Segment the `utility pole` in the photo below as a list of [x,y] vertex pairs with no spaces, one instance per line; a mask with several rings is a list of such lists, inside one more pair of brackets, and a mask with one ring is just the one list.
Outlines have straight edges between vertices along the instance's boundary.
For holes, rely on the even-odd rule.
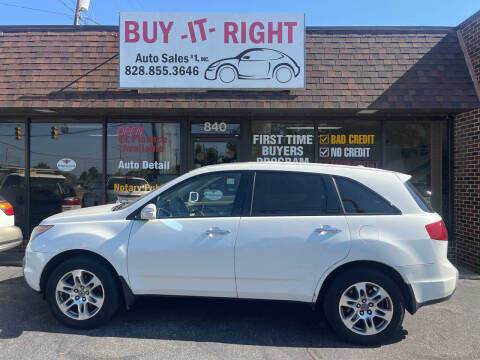
[[79,22],[80,16],[80,0],[77,0],[75,15],[74,21],[74,25],[77,26]]

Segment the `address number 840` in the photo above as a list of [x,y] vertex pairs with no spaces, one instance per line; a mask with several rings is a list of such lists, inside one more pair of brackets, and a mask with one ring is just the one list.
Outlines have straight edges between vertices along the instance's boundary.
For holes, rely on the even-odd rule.
[[164,75],[162,76],[171,75],[175,76],[194,75],[199,75],[199,70],[198,66],[172,66],[170,67],[165,65],[163,66],[158,65],[156,66],[150,66],[146,67],[142,65],[138,66],[134,65],[133,66],[127,65],[124,70],[125,75],[130,76],[142,75],[159,76]]

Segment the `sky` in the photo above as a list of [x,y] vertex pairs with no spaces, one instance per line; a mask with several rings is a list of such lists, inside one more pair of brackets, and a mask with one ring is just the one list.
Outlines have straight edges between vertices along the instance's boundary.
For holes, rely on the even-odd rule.
[[[122,11],[141,12],[163,12],[266,13],[306,13],[306,24],[310,26],[456,26],[480,9],[480,0],[296,0],[292,1],[282,0],[183,0],[173,1],[151,0],[91,0],[89,10],[86,14],[87,24],[118,25],[118,13]],[[38,24],[53,25],[73,25],[74,11],[76,0],[0,0],[0,25],[34,25]]]

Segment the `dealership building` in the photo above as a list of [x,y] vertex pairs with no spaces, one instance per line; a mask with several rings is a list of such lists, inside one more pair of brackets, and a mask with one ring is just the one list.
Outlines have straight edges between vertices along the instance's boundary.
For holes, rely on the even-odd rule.
[[[480,272],[480,15],[479,11],[456,27],[343,27],[299,26],[301,39],[295,51],[287,53],[288,44],[296,42],[293,21],[284,21],[282,34],[276,21],[252,28],[249,14],[245,24],[226,18],[224,33],[209,58],[188,49],[202,49],[202,39],[220,33],[220,28],[200,28],[201,21],[186,21],[186,32],[170,42],[165,52],[155,53],[136,48],[135,40],[148,44],[165,39],[172,23],[159,23],[142,35],[142,22],[122,22],[119,26],[0,26],[0,195],[12,203],[18,225],[27,240],[33,227],[46,217],[69,209],[136,197],[194,168],[211,164],[240,161],[270,161],[342,164],[382,168],[411,174],[413,183],[445,221],[450,233],[449,256],[458,263]],[[125,63],[128,54],[141,55],[132,63]],[[252,63],[266,65],[265,70],[248,68]],[[284,41],[286,48],[273,46],[274,39]]]

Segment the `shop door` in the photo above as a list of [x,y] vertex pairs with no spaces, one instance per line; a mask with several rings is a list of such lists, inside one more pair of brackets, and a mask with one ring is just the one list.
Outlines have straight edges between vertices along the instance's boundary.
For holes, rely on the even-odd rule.
[[209,165],[238,162],[242,160],[240,153],[240,124],[236,123],[214,122],[204,122],[200,123],[192,123],[192,134],[189,155],[190,169],[193,169]]

